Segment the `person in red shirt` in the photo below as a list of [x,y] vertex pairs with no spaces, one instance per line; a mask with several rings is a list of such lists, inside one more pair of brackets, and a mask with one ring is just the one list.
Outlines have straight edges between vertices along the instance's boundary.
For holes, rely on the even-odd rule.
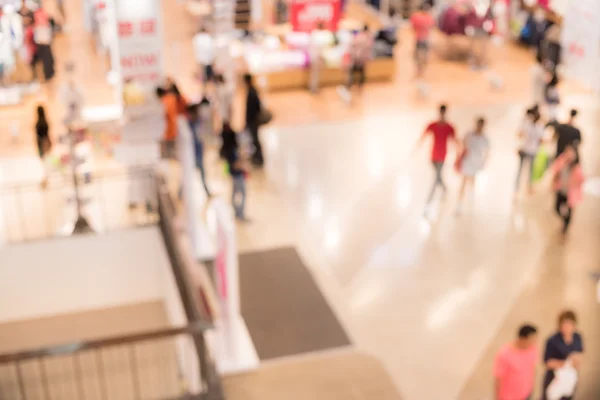
[[416,42],[415,55],[415,59],[417,71],[417,77],[422,77],[427,63],[430,46],[430,35],[431,31],[435,25],[435,21],[429,10],[430,8],[427,4],[423,4],[417,12],[413,13],[410,20],[415,36]]
[[495,400],[528,400],[532,399],[534,388],[536,373],[536,366],[539,361],[539,355],[537,345],[537,330],[534,326],[528,325],[523,325],[519,330],[517,339],[513,342],[507,344],[500,349],[496,356],[494,363],[495,391]]
[[432,135],[433,140],[431,160],[435,170],[435,180],[428,198],[427,205],[431,203],[437,187],[440,186],[443,190],[445,195],[447,189],[444,183],[442,173],[447,151],[447,146],[448,140],[452,140],[456,142],[455,130],[453,126],[446,120],[447,108],[446,104],[442,104],[439,109],[439,119],[436,121],[429,124],[425,130],[420,140],[419,144],[423,142],[428,135]]

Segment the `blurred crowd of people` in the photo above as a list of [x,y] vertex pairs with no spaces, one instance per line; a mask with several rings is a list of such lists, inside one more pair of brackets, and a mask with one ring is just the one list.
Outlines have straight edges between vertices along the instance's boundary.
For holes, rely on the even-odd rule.
[[205,152],[208,142],[212,144],[218,139],[218,153],[231,180],[232,190],[232,204],[237,220],[248,221],[245,209],[246,199],[246,181],[252,168],[262,168],[265,161],[259,134],[260,127],[270,121],[272,116],[263,103],[252,76],[246,73],[243,78],[243,90],[245,102],[244,124],[239,131],[234,129],[236,83],[227,79],[223,66],[215,66],[217,52],[214,37],[202,28],[193,39],[194,51],[198,68],[197,78],[202,81],[203,91],[200,101],[189,101],[181,92],[173,79],[168,79],[163,86],[156,88],[156,93],[163,106],[166,125],[162,143],[163,158],[177,158],[176,152],[178,129],[177,120],[181,117],[185,118],[192,134],[194,146],[195,164],[200,174],[207,196],[212,196],[205,168]]
[[[517,200],[520,193],[523,170],[528,169],[527,186],[529,194],[533,194],[535,183],[544,177],[550,175],[552,189],[555,193],[555,210],[563,223],[563,233],[567,233],[573,214],[573,209],[582,201],[584,177],[580,163],[579,148],[582,141],[581,131],[576,127],[577,110],[572,109],[568,120],[561,124],[555,121],[544,122],[538,105],[528,109],[517,135],[517,146],[518,166],[515,184],[515,196]],[[459,193],[456,214],[461,214],[463,199],[466,191],[473,187],[478,174],[486,167],[490,152],[490,142],[485,132],[486,120],[482,117],[477,117],[473,129],[461,139],[457,137],[454,126],[448,121],[446,104],[439,107],[439,117],[425,128],[417,147],[428,137],[432,136],[431,162],[435,172],[435,179],[428,197],[425,212],[427,216],[438,187],[442,190],[443,198],[448,191],[443,178],[443,171],[447,156],[448,143],[453,142],[457,147],[457,155],[454,165],[456,172],[462,176],[462,182]],[[550,147],[555,147],[555,154],[550,154]]]

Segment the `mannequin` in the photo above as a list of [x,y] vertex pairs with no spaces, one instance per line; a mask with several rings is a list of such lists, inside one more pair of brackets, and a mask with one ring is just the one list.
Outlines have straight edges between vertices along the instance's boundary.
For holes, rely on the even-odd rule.
[[23,23],[22,18],[16,11],[15,7],[9,3],[3,7],[2,12],[3,10],[2,17],[0,17],[0,22],[3,26],[3,31],[10,32],[10,37],[11,45],[14,50],[18,50],[22,46],[23,42]]
[[2,80],[5,84],[8,78],[14,73],[16,66],[16,51],[21,48],[23,41],[23,28],[21,16],[15,12],[15,8],[9,4],[3,7],[0,19],[0,64],[2,64]]
[[65,71],[68,77],[67,80],[60,90],[60,98],[66,109],[65,121],[65,125],[69,126],[75,123],[82,121],[82,113],[85,100],[83,94],[83,92],[77,83],[75,82],[74,75],[75,68],[73,64],[70,63],[66,65]]

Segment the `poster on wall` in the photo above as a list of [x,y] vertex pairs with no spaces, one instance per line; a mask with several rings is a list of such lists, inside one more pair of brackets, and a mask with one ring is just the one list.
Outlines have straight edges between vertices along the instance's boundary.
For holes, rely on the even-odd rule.
[[600,80],[597,71],[600,66],[600,26],[597,21],[600,19],[600,3],[596,0],[578,0],[577,2],[573,1],[568,4],[564,17],[562,33],[563,61],[567,75],[577,80],[588,88],[598,91],[600,90]]
[[303,32],[309,32],[316,28],[317,25],[322,22],[325,28],[331,31],[336,31],[341,17],[341,0],[292,0],[290,7],[290,20],[294,31]]
[[149,106],[155,106],[156,101],[155,90],[161,83],[164,77],[164,63],[162,47],[162,32],[160,0],[115,0],[115,8],[117,19],[118,50],[120,75],[124,109],[125,113],[139,111]]

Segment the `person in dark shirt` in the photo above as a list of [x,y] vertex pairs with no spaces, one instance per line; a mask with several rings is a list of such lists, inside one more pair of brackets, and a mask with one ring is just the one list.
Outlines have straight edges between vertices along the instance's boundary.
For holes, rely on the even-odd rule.
[[44,159],[44,157],[50,149],[51,145],[49,135],[49,124],[48,124],[43,106],[37,106],[37,119],[35,127],[39,157]]
[[574,126],[575,120],[579,112],[573,108],[570,112],[570,118],[568,122],[564,124],[559,124],[555,126],[555,138],[557,142],[556,151],[556,157],[558,158],[565,150],[569,146],[574,146],[576,149],[582,141],[582,136],[580,130]]
[[[563,367],[568,362],[576,369],[580,368],[584,349],[582,336],[576,331],[577,319],[574,311],[565,311],[560,314],[558,322],[559,327],[559,331],[548,339],[546,343],[544,355],[544,362],[546,367],[546,371],[543,382],[543,387],[542,400],[547,400],[546,392],[555,375],[554,371]],[[560,399],[562,400],[573,400],[573,396]]]
[[246,190],[246,175],[240,155],[236,134],[228,123],[224,121],[221,135],[222,139],[222,144],[220,152],[221,157],[226,161],[228,167],[228,171],[232,179],[232,203],[235,213],[236,218],[241,221],[247,221],[245,214]]
[[244,77],[244,82],[247,88],[246,109],[246,126],[251,136],[254,148],[254,153],[252,157],[252,163],[256,166],[262,166],[264,163],[264,159],[259,136],[259,118],[261,111],[261,104],[259,96],[253,82],[252,76],[247,73]]

